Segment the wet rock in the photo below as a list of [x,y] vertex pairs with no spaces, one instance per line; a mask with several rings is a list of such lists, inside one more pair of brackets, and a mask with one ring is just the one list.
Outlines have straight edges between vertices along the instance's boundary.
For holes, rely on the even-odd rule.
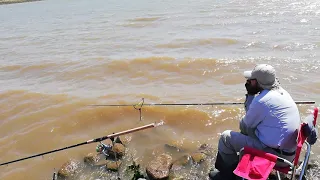
[[114,141],[116,143],[123,144],[124,145],[120,138],[121,137],[116,137]]
[[125,155],[125,148],[123,144],[119,143],[115,143],[112,147],[111,149],[106,152],[107,153],[109,158],[116,159],[116,158],[118,159]]
[[93,166],[94,165],[100,160],[100,156],[92,153],[90,153],[84,157],[84,163],[87,165]]
[[192,164],[192,160],[193,161],[191,156],[187,154],[188,155],[184,155],[175,161],[174,161],[172,166],[171,169],[172,171],[176,171],[179,170],[184,167]]
[[164,146],[166,150],[171,151],[180,152],[184,152],[185,150],[181,148],[180,148],[177,146],[173,144],[165,144]]
[[118,161],[106,160],[106,169],[109,170],[114,171],[118,171],[120,166],[121,166],[122,163],[119,159]]
[[117,139],[116,137],[115,143],[119,143],[124,145],[125,146],[126,146],[130,143],[132,139],[128,137],[127,138],[125,137],[122,138],[120,139],[121,138]]
[[146,172],[148,176],[151,180],[163,180],[168,179],[169,175],[169,172],[172,166],[173,161],[171,156],[167,154],[162,154],[159,156],[154,160],[149,163],[146,168]]
[[94,167],[99,168],[104,167],[107,169],[105,170],[118,171],[122,163],[122,161],[120,160],[116,161],[112,160],[101,160],[95,164]]
[[206,157],[207,157],[206,154],[199,152],[194,152],[196,153],[192,153],[191,156],[194,162],[196,163],[200,163],[204,161],[205,161]]
[[115,137],[113,141],[113,143],[117,143],[121,144],[125,146],[129,144],[131,140],[130,138],[125,138]]
[[115,143],[113,147],[112,146],[112,151],[116,153],[117,157],[119,157],[119,158],[123,156],[125,153],[125,149],[124,145],[119,143]]
[[203,144],[199,147],[198,152],[199,152],[203,153],[208,156],[211,157],[215,156],[217,152],[217,150],[216,150],[211,146],[207,144]]
[[68,161],[62,165],[57,174],[57,178],[60,180],[71,178],[75,176],[79,170],[80,168],[80,162],[75,161],[71,160]]

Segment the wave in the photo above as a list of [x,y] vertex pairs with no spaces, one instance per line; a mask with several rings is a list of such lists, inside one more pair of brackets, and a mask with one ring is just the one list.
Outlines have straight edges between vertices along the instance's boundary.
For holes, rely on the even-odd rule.
[[[204,82],[213,79],[221,82],[224,84],[234,84],[242,82],[243,78],[238,74],[242,74],[243,70],[252,68],[254,63],[252,61],[240,60],[220,60],[212,58],[194,58],[188,57],[180,59],[178,58],[162,56],[158,57],[153,57],[128,59],[96,59],[84,62],[56,63],[48,63],[29,65],[12,65],[0,67],[5,72],[12,72],[15,74],[8,74],[7,78],[14,78],[27,77],[28,82],[33,78],[43,82],[53,81],[64,82],[79,82],[86,83],[84,82],[92,83],[92,81],[107,81],[111,83],[115,81],[123,81],[141,85],[149,83],[160,82],[172,84],[195,84]],[[233,77],[231,78],[223,78],[225,77]]]
[[178,39],[166,44],[161,44],[154,46],[157,48],[167,48],[171,49],[180,48],[192,47],[199,46],[205,46],[209,45],[216,46],[225,46],[237,44],[239,43],[238,40],[225,38],[210,38],[208,39]]
[[69,67],[77,64],[74,62],[57,63],[49,62],[43,62],[45,63],[37,64],[16,64],[12,65],[10,64],[6,65],[2,64],[0,68],[0,70],[5,71],[18,71],[21,73],[25,73],[39,71],[47,71],[53,69],[58,69],[62,67]]
[[161,17],[141,17],[137,18],[130,19],[127,21],[134,22],[151,22],[161,19]]
[[[77,97],[73,97],[63,94],[56,94],[56,95],[37,93],[21,90],[12,90],[0,94],[1,102],[1,127],[9,131],[0,133],[4,135],[8,134],[25,133],[31,128],[44,125],[51,126],[60,124],[61,129],[77,128],[84,129],[89,126],[94,126],[98,127],[104,123],[120,123],[130,121],[139,121],[139,113],[134,107],[92,107],[87,105],[100,103],[115,104],[137,104],[140,100],[136,102],[122,101],[118,101],[116,98],[124,95],[120,94],[116,94],[98,97],[99,101],[95,99],[85,99]],[[143,116],[148,122],[162,119],[170,126],[181,128],[193,128],[196,126],[203,127],[208,120],[215,118],[220,118],[217,114],[213,117],[211,113],[215,111],[219,114],[219,110],[217,110],[210,111],[210,107],[186,106],[177,107],[143,106],[142,111]],[[227,112],[228,116],[236,116],[237,112],[233,108],[221,107],[224,110],[220,112],[222,119],[227,118],[223,113]],[[159,103],[160,98],[153,95],[147,95],[137,95],[137,97],[144,97],[146,102],[155,102]],[[11,132],[11,127],[16,127],[16,132]]]

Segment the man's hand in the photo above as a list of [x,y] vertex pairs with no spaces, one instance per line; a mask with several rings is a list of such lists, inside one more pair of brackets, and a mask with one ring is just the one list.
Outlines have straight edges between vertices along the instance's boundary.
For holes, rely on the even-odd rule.
[[246,81],[245,85],[247,92],[248,95],[254,95],[258,93],[259,91],[259,89],[251,85],[251,81],[249,80],[247,80],[247,83]]

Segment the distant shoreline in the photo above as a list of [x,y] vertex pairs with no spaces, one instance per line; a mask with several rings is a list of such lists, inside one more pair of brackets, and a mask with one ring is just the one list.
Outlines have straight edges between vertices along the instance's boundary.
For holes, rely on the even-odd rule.
[[0,0],[0,5],[8,4],[19,3],[31,2],[36,1],[42,1],[40,0]]

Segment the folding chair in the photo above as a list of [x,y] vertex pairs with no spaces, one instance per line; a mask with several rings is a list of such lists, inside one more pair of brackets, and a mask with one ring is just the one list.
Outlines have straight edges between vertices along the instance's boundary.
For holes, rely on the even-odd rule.
[[[299,176],[298,180],[300,180],[304,177],[307,165],[309,160],[311,149],[311,145],[306,140],[311,134],[310,124],[307,122],[303,122],[300,126],[297,139],[297,147],[295,155],[293,162],[287,160],[270,153],[265,152],[251,147],[246,147],[242,148],[239,155],[240,159],[237,168],[233,172],[238,176],[244,179],[253,180],[264,180],[268,178],[270,174],[273,169],[276,171],[277,179],[281,180],[280,173],[282,173],[290,175],[290,179],[292,180],[295,175]],[[318,114],[318,109],[316,106],[312,115],[307,117],[311,120],[312,127],[315,127]],[[303,144],[307,147],[304,159],[301,164],[297,168]],[[285,167],[277,167],[275,163],[279,162],[289,165]],[[316,141],[316,139],[311,142],[313,145]]]

